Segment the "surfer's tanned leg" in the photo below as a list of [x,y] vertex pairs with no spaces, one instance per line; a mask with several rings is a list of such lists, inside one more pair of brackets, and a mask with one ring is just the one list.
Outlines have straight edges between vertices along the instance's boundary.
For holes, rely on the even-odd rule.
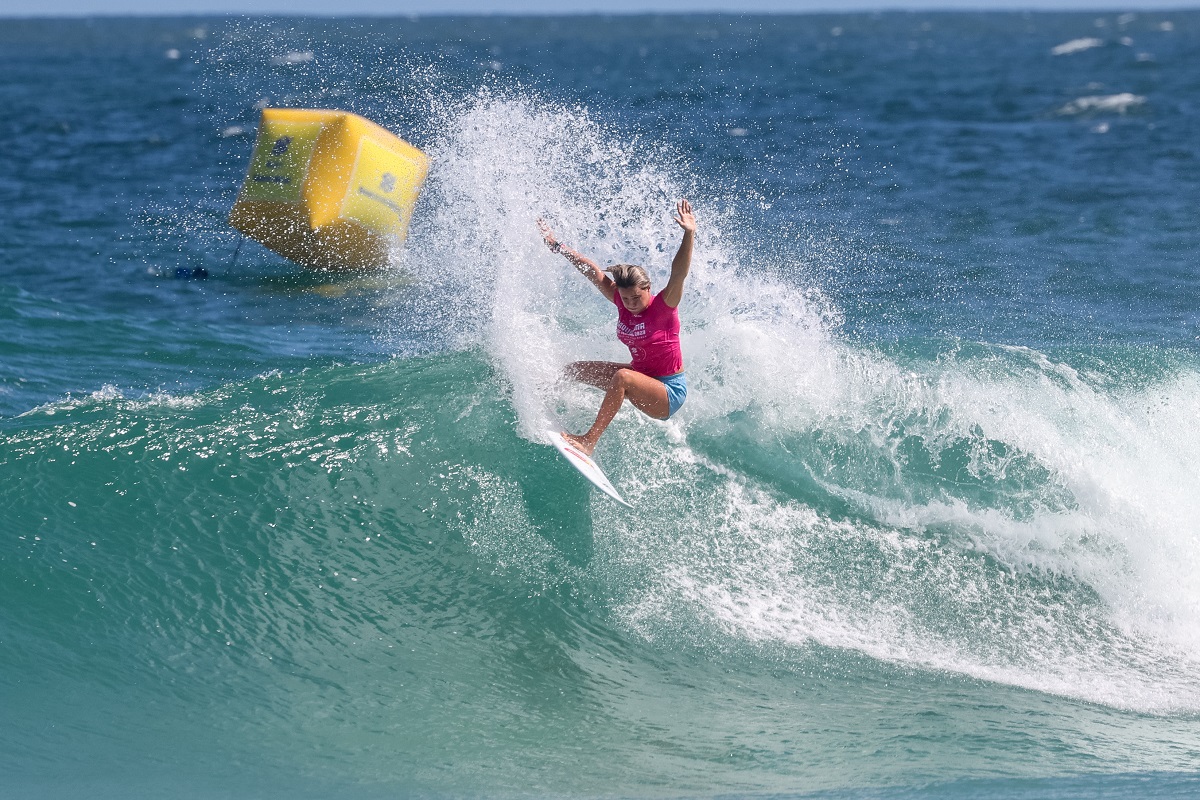
[[625,399],[629,399],[634,406],[651,417],[665,420],[669,413],[669,402],[665,386],[658,380],[633,370],[621,367],[613,372],[595,422],[583,436],[563,435],[574,446],[590,456],[601,436],[617,413]]

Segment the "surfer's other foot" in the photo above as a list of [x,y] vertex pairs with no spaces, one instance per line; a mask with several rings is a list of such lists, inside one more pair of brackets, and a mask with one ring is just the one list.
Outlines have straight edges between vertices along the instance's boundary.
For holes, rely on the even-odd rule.
[[587,442],[584,438],[563,432],[562,436],[571,446],[589,456],[593,455],[595,444]]

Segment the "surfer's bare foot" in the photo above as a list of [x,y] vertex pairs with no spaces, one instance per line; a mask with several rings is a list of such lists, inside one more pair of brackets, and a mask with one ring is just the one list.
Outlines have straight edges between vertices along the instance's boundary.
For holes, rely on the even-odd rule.
[[563,432],[562,436],[569,444],[590,457],[595,449],[595,442],[588,442],[585,438]]

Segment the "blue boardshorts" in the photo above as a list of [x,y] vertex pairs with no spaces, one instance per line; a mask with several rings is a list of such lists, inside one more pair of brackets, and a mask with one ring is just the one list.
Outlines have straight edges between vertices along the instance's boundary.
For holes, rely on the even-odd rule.
[[675,414],[684,403],[687,395],[687,381],[685,372],[680,372],[673,375],[654,378],[665,384],[669,404],[668,419]]

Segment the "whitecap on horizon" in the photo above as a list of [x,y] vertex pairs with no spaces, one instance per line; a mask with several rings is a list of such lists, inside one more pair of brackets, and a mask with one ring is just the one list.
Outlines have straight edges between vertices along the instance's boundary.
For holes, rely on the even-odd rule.
[[1072,40],[1058,45],[1051,49],[1051,54],[1055,56],[1066,55],[1075,53],[1101,46],[1104,44],[1103,40],[1093,37],[1085,37]]
[[1074,115],[1087,113],[1110,112],[1125,114],[1131,108],[1145,104],[1147,97],[1126,92],[1112,95],[1097,95],[1081,97],[1068,103],[1057,111],[1062,115]]

